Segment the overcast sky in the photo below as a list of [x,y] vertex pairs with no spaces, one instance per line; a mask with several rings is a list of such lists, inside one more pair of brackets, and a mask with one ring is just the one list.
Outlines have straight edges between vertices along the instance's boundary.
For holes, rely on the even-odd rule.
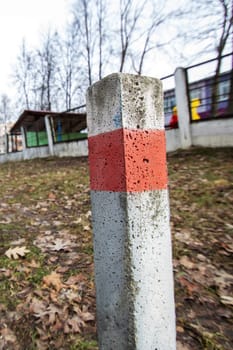
[[[41,35],[45,32],[48,27],[55,28],[60,32],[61,28],[64,27],[69,15],[70,5],[74,0],[0,0],[0,46],[1,50],[0,61],[0,95],[5,92],[12,98],[12,90],[10,76],[13,70],[13,64],[15,63],[23,38],[25,38],[30,47],[38,47]],[[157,50],[154,54],[154,60],[151,64],[147,66],[147,70],[143,74],[154,76],[160,78],[173,72],[176,66],[175,57],[164,55]],[[187,42],[185,47],[191,55],[194,48],[191,42],[189,46]],[[180,3],[184,0],[177,0],[175,4]],[[183,50],[185,49],[176,47],[176,51],[179,52],[179,49]],[[171,0],[171,5],[175,3]],[[160,63],[155,65],[155,61]],[[213,57],[214,53],[212,53],[211,58]]]
[[10,94],[9,77],[12,71],[12,67],[19,52],[19,47],[21,46],[23,38],[25,37],[30,46],[38,42],[41,34],[49,26],[53,26],[59,29],[60,27],[64,26],[67,19],[69,7],[68,6],[69,0],[0,0],[0,53],[1,51],[0,60],[0,94],[6,92]]
[[[74,0],[0,0],[0,45],[1,51],[0,60],[0,95],[5,92],[12,98],[12,81],[11,75],[13,71],[13,65],[15,62],[24,37],[29,47],[38,46],[41,35],[49,27],[58,29],[59,32],[68,20],[70,5]],[[144,74],[150,74],[159,78],[165,75],[172,73],[174,66],[169,71],[169,62],[170,60],[163,56],[163,65],[160,65],[160,69],[153,63]],[[155,67],[155,72],[150,68]]]

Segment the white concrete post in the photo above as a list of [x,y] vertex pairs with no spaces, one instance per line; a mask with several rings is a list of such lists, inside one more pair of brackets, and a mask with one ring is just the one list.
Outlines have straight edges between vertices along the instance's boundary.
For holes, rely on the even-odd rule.
[[178,117],[180,136],[181,147],[185,149],[190,147],[192,144],[191,135],[190,122],[191,118],[190,113],[188,93],[187,85],[187,81],[186,70],[180,67],[176,69],[175,74],[175,91]]
[[49,152],[52,157],[54,155],[53,138],[51,126],[50,121],[50,117],[51,116],[47,115],[45,117],[45,125],[47,134],[48,142]]
[[172,350],[176,349],[175,332],[175,317],[170,228],[169,223],[169,209],[167,183],[166,152],[163,111],[162,90],[160,81],[156,79],[126,74],[112,74],[89,88],[87,94],[87,114],[91,192],[94,244],[95,277],[97,300],[97,321],[99,350]]
[[22,127],[19,129],[21,130],[22,140],[22,145],[24,151],[27,147],[26,138],[26,134],[25,129],[26,128]]

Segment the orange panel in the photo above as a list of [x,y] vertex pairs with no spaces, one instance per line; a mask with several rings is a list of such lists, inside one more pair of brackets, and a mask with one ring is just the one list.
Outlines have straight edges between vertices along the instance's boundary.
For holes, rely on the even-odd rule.
[[166,150],[165,138],[165,134],[164,130],[138,130],[118,129],[111,132],[95,136],[89,137],[89,161],[90,169],[91,189],[100,191],[129,192],[139,192],[149,190],[163,189],[167,188]]
[[125,151],[126,176],[127,190],[129,192],[138,192],[146,190],[163,189],[167,187],[166,151],[165,134],[164,130],[125,130],[124,129]]

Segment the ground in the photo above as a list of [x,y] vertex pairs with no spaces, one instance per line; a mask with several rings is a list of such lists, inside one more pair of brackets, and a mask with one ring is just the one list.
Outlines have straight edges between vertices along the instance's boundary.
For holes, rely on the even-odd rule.
[[[3,164],[0,169],[0,350],[72,350],[79,349],[96,350],[95,300],[93,254],[91,230],[91,212],[89,192],[89,183],[87,159],[67,158],[54,158]],[[232,245],[233,225],[233,149],[201,149],[195,148],[187,151],[181,151],[168,155],[169,186],[171,213],[171,229],[172,235],[177,327],[177,350],[231,350],[233,346],[233,273]]]

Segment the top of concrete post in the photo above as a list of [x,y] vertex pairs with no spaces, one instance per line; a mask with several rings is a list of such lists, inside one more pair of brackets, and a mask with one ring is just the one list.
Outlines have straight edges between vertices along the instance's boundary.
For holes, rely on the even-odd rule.
[[[87,116],[95,116],[94,119],[88,120],[88,135],[92,136],[122,128],[132,129],[151,130],[155,129],[160,130],[164,128],[163,105],[162,84],[160,80],[153,78],[131,74],[113,73],[90,87],[87,92]],[[97,108],[94,106],[98,106],[98,113],[92,113]]]

